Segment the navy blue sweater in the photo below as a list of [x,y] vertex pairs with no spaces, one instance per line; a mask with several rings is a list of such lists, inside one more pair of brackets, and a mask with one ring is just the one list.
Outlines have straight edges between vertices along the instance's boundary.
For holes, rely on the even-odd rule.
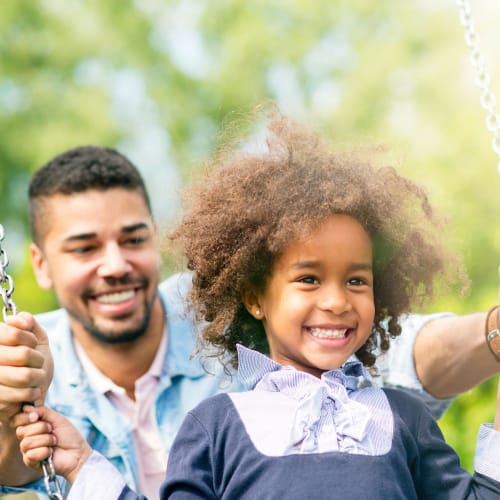
[[472,476],[460,467],[458,455],[444,441],[441,431],[427,409],[415,398],[403,392],[387,389],[385,391],[394,414],[394,431],[392,447],[387,455],[373,456],[335,452],[291,455],[272,457],[263,455],[255,448],[248,435],[236,409],[228,395],[221,395],[208,399],[188,414],[175,441],[169,457],[167,479],[162,489],[161,498],[184,499],[229,499],[233,500],[258,499],[363,499],[463,499],[467,498],[500,499],[500,483],[479,474]]
[[[266,456],[255,448],[231,399],[226,393],[207,399],[187,415],[175,440],[169,456],[167,478],[160,491],[160,499],[280,500],[350,499],[395,500],[427,499],[431,500],[500,499],[500,482],[477,473],[472,476],[460,467],[458,455],[445,442],[438,426],[424,405],[414,397],[401,391],[385,389],[394,417],[394,432],[391,450],[387,454],[374,456],[336,452]],[[141,498],[126,487],[119,499],[126,500]]]

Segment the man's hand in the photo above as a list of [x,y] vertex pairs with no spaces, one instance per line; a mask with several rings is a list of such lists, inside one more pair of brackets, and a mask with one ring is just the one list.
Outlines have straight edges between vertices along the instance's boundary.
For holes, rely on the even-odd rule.
[[6,323],[0,322],[0,479],[0,484],[12,486],[21,485],[40,477],[41,471],[36,471],[25,466],[19,448],[19,443],[12,422],[14,416],[20,411],[23,402],[43,403],[53,375],[53,362],[48,343],[47,335],[30,313],[20,313],[14,316],[9,316]]
[[39,404],[44,402],[46,393],[53,377],[53,362],[49,347],[47,335],[31,314],[23,312],[7,318],[7,323],[0,323],[0,423],[8,424],[12,416],[19,412],[23,402],[35,402]]

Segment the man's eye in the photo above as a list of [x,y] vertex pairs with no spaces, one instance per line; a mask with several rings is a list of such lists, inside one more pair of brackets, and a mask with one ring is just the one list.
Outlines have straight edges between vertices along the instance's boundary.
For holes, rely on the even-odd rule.
[[146,241],[146,237],[139,237],[140,236],[136,237],[130,238],[126,241],[126,244],[133,245],[139,245],[145,242]]
[[70,253],[79,254],[85,254],[90,252],[96,247],[90,246],[83,246],[85,247],[81,247],[70,249],[69,251]]

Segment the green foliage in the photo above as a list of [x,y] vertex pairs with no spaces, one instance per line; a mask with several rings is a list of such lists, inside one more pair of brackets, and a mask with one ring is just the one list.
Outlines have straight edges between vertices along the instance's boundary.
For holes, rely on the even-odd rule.
[[[7,231],[5,246],[11,257],[11,270],[16,282],[15,298],[20,308],[38,312],[56,306],[54,297],[38,289],[29,265],[27,242],[26,189],[31,173],[58,152],[79,144],[91,143],[116,146],[133,158],[146,176],[158,205],[174,203],[180,186],[164,183],[167,170],[182,183],[197,173],[199,166],[227,137],[251,127],[244,121],[230,133],[221,134],[221,127],[270,98],[276,101],[285,112],[319,128],[341,145],[364,143],[388,143],[394,164],[427,186],[432,199],[450,218],[445,237],[461,253],[472,284],[469,296],[445,296],[432,306],[433,310],[447,309],[460,313],[486,308],[497,299],[500,228],[494,223],[500,184],[478,96],[455,6],[426,1],[398,2],[367,0],[268,1],[214,0],[111,0],[107,1],[19,0],[2,3],[0,50],[0,219]],[[491,407],[495,396],[492,382],[458,399],[442,423],[451,443],[458,448],[466,464],[470,466],[477,418],[491,419],[491,413],[480,415],[483,408]],[[485,53],[491,63],[494,59],[491,27],[484,20],[491,17],[492,3],[482,0],[475,3],[478,30],[484,29]],[[165,272],[178,268],[177,260],[167,258]],[[165,229],[173,214],[159,218]],[[498,68],[491,81],[500,83]]]

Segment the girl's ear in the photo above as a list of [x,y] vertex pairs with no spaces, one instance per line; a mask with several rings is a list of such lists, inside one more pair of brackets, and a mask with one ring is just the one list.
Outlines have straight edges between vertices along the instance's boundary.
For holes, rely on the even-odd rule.
[[261,320],[263,316],[263,313],[261,308],[259,299],[256,293],[252,291],[246,290],[243,294],[242,300],[248,312],[257,320]]

